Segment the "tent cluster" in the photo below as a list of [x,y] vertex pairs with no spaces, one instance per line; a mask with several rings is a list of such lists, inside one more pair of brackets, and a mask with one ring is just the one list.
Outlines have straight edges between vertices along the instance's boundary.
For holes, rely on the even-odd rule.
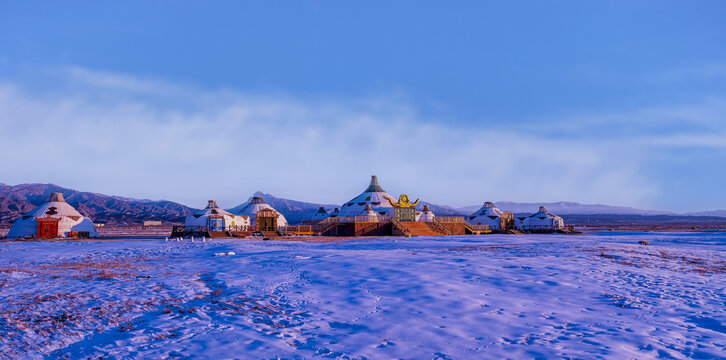
[[241,229],[254,229],[258,221],[258,213],[267,211],[275,215],[277,226],[282,227],[287,225],[287,221],[284,216],[267,203],[260,197],[253,197],[249,202],[228,211],[219,208],[214,200],[209,200],[207,207],[198,213],[187,216],[185,220],[185,226],[188,230],[192,230],[198,227],[204,228],[210,231],[223,231]]
[[486,202],[481,208],[468,217],[467,221],[473,225],[484,225],[488,226],[493,230],[502,230],[506,226],[522,230],[555,230],[564,228],[564,220],[558,216],[548,212],[544,206],[540,206],[537,213],[527,216],[515,216],[511,213],[502,211],[491,202]]
[[[486,202],[481,208],[465,219],[470,225],[481,225],[486,226],[495,231],[513,228],[524,230],[554,230],[564,228],[564,222],[562,218],[546,211],[545,207],[541,207],[537,213],[527,216],[516,216],[510,212],[502,211],[491,202]],[[372,176],[370,183],[364,192],[342,205],[340,209],[336,208],[333,212],[329,213],[321,207],[311,220],[322,220],[326,218],[339,216],[344,217],[365,216],[368,220],[376,217],[393,216],[394,212],[393,203],[397,201],[394,197],[386,192],[379,184],[376,176]],[[416,212],[416,222],[433,222],[436,216],[428,205],[424,205],[422,210]]]
[[[52,193],[47,201],[15,222],[8,233],[7,238],[49,238],[74,236],[85,237],[98,237],[93,221],[81,214],[65,201],[61,193]],[[276,227],[286,227],[288,223],[284,216],[267,203],[260,197],[253,197],[249,202],[228,211],[219,208],[214,200],[210,200],[205,208],[185,218],[185,229],[203,228],[209,231],[225,231],[233,229],[255,229],[258,224],[258,215],[263,213],[265,228],[271,223]],[[527,216],[515,216],[509,212],[503,212],[491,202],[486,202],[482,207],[467,218],[467,222],[472,225],[486,225],[492,230],[502,230],[512,228],[524,230],[553,230],[565,228],[563,218],[548,212],[543,205],[537,213]],[[365,216],[367,221],[375,221],[380,218],[393,216],[397,200],[383,189],[379,184],[376,176],[372,176],[370,184],[364,192],[329,213],[322,207],[312,216],[312,220],[321,221],[329,217],[350,217]],[[414,215],[417,222],[434,222],[436,217],[427,204]]]

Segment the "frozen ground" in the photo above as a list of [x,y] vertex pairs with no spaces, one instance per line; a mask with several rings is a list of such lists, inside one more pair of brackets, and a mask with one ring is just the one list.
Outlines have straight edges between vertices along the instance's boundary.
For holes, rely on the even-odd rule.
[[[327,243],[229,240],[185,242],[144,241],[0,242],[0,358],[264,358],[420,358],[424,359],[521,358],[726,358],[726,235],[719,233],[685,233],[681,234],[614,234],[583,236],[497,236],[426,238],[376,238]],[[212,254],[233,251],[236,255],[216,257]],[[650,240],[650,246],[637,245],[638,240]]]

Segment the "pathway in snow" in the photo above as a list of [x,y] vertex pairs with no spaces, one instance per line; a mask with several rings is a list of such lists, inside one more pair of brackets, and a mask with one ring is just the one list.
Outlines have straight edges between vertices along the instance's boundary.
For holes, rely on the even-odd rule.
[[[70,357],[170,358],[191,356],[206,358],[563,358],[717,358],[726,355],[726,236],[717,233],[685,234],[637,234],[586,236],[473,236],[430,238],[377,238],[328,243],[222,240],[203,243],[151,241],[0,242],[0,358]],[[641,238],[651,241],[651,246],[636,245]],[[236,252],[233,256],[213,256],[216,252]]]

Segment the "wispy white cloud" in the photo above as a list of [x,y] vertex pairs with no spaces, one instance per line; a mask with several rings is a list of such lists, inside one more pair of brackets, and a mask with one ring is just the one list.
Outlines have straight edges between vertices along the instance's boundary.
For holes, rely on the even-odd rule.
[[[387,97],[364,99],[303,99],[286,96],[254,96],[229,90],[209,91],[166,82],[72,68],[64,71],[68,81],[62,91],[28,92],[18,83],[0,83],[0,126],[5,154],[0,160],[5,183],[54,182],[82,189],[136,197],[167,198],[198,207],[208,198],[217,198],[223,206],[235,206],[257,189],[306,201],[341,203],[363,190],[370,174],[378,174],[385,188],[393,193],[408,192],[413,196],[454,205],[468,205],[490,200],[539,201],[567,200],[648,207],[660,193],[660,183],[640,170],[644,159],[632,155],[647,146],[684,146],[703,134],[680,138],[668,136],[600,139],[596,141],[584,135],[594,123],[628,124],[628,114],[574,119],[547,125],[555,127],[582,126],[577,136],[560,136],[513,127],[467,124],[452,125],[422,117],[412,105]],[[697,107],[678,110],[687,118],[713,125],[712,108]],[[661,115],[680,117],[667,109],[638,111],[630,115],[657,121]],[[718,147],[720,136],[712,134],[708,143]],[[723,103],[716,101],[719,112]]]

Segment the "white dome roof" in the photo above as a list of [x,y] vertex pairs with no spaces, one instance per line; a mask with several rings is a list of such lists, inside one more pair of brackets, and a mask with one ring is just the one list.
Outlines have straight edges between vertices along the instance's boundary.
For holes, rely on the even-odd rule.
[[468,217],[468,222],[474,225],[489,225],[497,229],[501,224],[501,210],[496,207],[493,202],[485,202],[483,206],[478,210]]
[[540,206],[538,212],[520,220],[520,226],[529,227],[545,227],[560,228],[564,227],[564,222],[562,218],[558,216],[548,212],[544,206]]
[[277,226],[281,227],[283,226],[287,226],[287,221],[283,215],[268,204],[267,205],[261,197],[253,197],[246,205],[236,212],[237,215],[245,216],[249,216],[252,226],[255,226],[256,224],[257,215],[258,211],[268,209],[277,212]]
[[68,236],[68,233],[72,231],[89,232],[91,237],[97,237],[99,236],[92,221],[85,217],[69,204],[65,202],[62,193],[52,193],[49,197],[47,201],[17,220],[12,226],[8,233],[7,238],[14,238],[37,236],[37,223],[36,218],[43,218],[48,217],[55,218],[59,218],[58,230],[59,236]]
[[377,177],[375,175],[371,177],[371,183],[364,192],[341,206],[338,216],[342,217],[347,216],[359,216],[365,209],[366,205],[370,205],[371,209],[376,212],[378,216],[393,216],[393,206],[391,202],[397,202],[396,198],[385,192],[378,183]]
[[434,213],[429,209],[428,205],[424,205],[422,211],[418,217],[417,221],[422,222],[433,222],[435,217]]

